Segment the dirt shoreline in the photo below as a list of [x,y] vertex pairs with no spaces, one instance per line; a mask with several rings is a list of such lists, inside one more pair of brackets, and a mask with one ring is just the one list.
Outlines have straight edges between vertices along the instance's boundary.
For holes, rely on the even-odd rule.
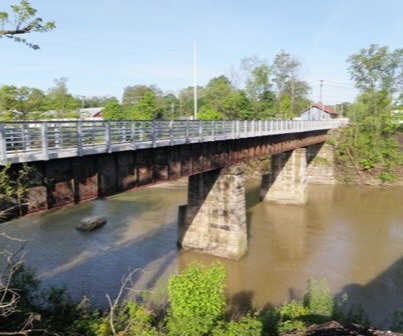
[[307,330],[303,332],[289,332],[281,335],[288,336],[332,336],[337,335],[374,336],[403,336],[403,334],[390,331],[384,331],[371,328],[368,328],[358,324],[350,323],[343,324],[335,321],[331,321],[320,325],[313,325],[307,328]]

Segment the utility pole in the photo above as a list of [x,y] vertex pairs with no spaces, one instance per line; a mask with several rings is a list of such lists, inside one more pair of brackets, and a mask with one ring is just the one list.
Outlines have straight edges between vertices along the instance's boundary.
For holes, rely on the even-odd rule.
[[323,87],[323,80],[320,80],[320,103],[322,104],[322,108],[324,108],[323,99],[322,101]]
[[197,102],[197,62],[196,55],[197,57],[196,48],[196,42],[194,42],[193,51],[193,58],[194,64],[193,63],[194,76],[194,120],[197,120],[198,109]]

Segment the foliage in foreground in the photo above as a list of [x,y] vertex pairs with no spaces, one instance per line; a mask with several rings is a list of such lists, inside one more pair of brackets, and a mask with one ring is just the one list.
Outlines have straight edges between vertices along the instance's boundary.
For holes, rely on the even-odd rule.
[[10,164],[0,168],[0,221],[4,218],[11,216],[16,213],[21,216],[25,212],[24,208],[28,203],[28,196],[27,194],[30,187],[40,185],[42,180],[42,175],[37,171],[35,167],[31,166],[25,163],[19,167],[12,169]]
[[[302,300],[292,300],[277,308],[246,312],[244,316],[232,319],[225,295],[225,269],[220,263],[207,267],[195,262],[181,273],[171,276],[168,287],[168,295],[169,307],[160,314],[143,303],[127,299],[111,302],[110,309],[103,311],[90,311],[88,300],[84,298],[80,303],[69,300],[66,290],[62,288],[41,289],[40,284],[32,270],[21,266],[13,275],[9,288],[0,287],[0,293],[3,297],[3,305],[13,292],[18,296],[13,312],[7,316],[0,316],[0,334],[7,332],[22,332],[28,335],[42,335],[46,334],[80,336],[163,336],[189,335],[196,336],[243,336],[276,335],[295,330],[303,331],[310,325],[332,321],[364,323],[368,320],[362,308],[353,308],[346,312],[344,310],[345,298],[339,300],[331,296],[326,281],[312,279],[308,280],[308,290]],[[395,317],[394,327],[398,329],[402,326],[403,314],[398,312]],[[12,288],[12,292],[4,293]]]

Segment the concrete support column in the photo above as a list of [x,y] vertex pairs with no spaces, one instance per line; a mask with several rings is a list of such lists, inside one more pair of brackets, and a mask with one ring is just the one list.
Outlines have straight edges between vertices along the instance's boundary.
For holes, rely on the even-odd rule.
[[325,184],[332,185],[336,184],[335,170],[334,157],[334,146],[324,143],[308,147],[308,184]]
[[189,176],[188,195],[188,204],[179,207],[178,226],[179,224],[179,239],[178,244],[183,248],[187,250],[193,250],[217,256],[234,259],[238,259],[242,257],[247,250],[247,236],[246,213],[244,179],[244,171],[239,168],[227,168],[223,169],[218,169],[195,175]]
[[292,204],[301,205],[306,203],[307,199],[307,173],[306,148],[300,148],[298,149],[271,156],[271,173],[263,177],[262,183],[261,194],[260,196],[261,200],[284,204]]

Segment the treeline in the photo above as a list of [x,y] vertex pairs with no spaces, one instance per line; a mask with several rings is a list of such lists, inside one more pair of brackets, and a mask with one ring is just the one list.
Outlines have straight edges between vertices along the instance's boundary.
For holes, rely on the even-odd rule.
[[356,179],[363,183],[370,176],[378,177],[384,182],[392,182],[403,175],[402,167],[403,163],[403,155],[397,139],[398,133],[402,131],[403,121],[403,49],[391,50],[386,46],[381,46],[373,44],[348,57],[349,70],[351,77],[359,91],[359,95],[354,103],[349,106],[349,115],[351,122],[349,127],[345,128],[337,142],[337,158],[344,182]]
[[[335,320],[344,323],[358,323],[368,327],[369,322],[365,311],[358,305],[347,307],[348,296],[333,297],[325,280],[318,281],[314,279],[309,279],[307,292],[301,300],[293,300],[275,308],[255,308],[251,302],[236,303],[231,305],[225,293],[225,268],[220,264],[214,264],[208,267],[194,263],[181,273],[175,274],[169,278],[166,296],[153,296],[152,292],[145,291],[136,299],[126,297],[134,272],[127,276],[116,298],[109,298],[109,308],[104,310],[91,310],[89,300],[84,297],[79,303],[69,299],[66,289],[62,288],[41,289],[40,283],[31,269],[26,269],[21,263],[10,268],[9,281],[0,283],[0,335],[36,335],[127,336],[259,336],[277,336],[292,331],[304,331],[309,326]],[[391,326],[392,330],[402,330],[403,321],[401,312],[396,312]]]
[[[228,75],[222,75],[212,79],[203,87],[198,85],[197,92],[198,118],[218,120],[225,119],[256,119],[279,118],[289,119],[300,114],[310,103],[308,96],[310,89],[309,85],[301,77],[302,64],[297,58],[282,50],[274,58],[271,64],[266,60],[254,56],[242,59],[238,70],[232,69]],[[116,97],[95,97],[73,96],[68,90],[66,77],[55,80],[55,85],[46,92],[36,88],[5,85],[0,88],[0,121],[75,118],[79,118],[78,109],[89,107],[104,107],[103,119],[169,119],[188,118],[194,116],[194,87],[185,88],[176,93],[165,93],[155,85],[141,85],[127,86],[124,91],[120,102]]]
[[79,108],[104,106],[110,100],[114,100],[114,98],[108,97],[75,97],[69,92],[67,84],[68,78],[55,79],[55,85],[46,92],[40,89],[26,86],[18,87],[11,85],[3,85],[0,89],[0,121],[21,121],[51,119],[62,119],[66,118],[79,119]]

